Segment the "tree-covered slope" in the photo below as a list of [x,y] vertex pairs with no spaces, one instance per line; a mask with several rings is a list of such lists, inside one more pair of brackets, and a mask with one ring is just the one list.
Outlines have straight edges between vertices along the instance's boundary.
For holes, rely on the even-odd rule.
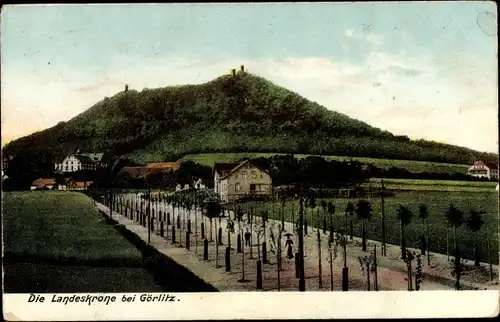
[[213,152],[269,152],[322,154],[460,163],[471,163],[475,158],[496,159],[496,155],[477,152],[466,148],[424,141],[411,141],[405,136],[397,136],[321,106],[255,75],[241,72],[235,76],[225,75],[202,85],[188,85],[138,91],[132,90],[119,93],[110,98],[105,98],[75,118],[51,128],[11,142],[4,149],[14,155],[20,150],[36,146],[50,149],[56,155],[61,155],[80,148],[108,151],[115,155],[127,155],[140,162],[168,160],[190,153]]

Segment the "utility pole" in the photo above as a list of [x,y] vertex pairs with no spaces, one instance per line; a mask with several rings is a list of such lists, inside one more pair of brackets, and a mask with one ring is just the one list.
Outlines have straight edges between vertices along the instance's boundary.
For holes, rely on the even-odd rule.
[[299,291],[304,292],[305,290],[305,282],[304,259],[304,247],[303,224],[304,219],[303,196],[303,191],[300,192],[299,207],[299,246],[299,255],[300,259],[299,272]]

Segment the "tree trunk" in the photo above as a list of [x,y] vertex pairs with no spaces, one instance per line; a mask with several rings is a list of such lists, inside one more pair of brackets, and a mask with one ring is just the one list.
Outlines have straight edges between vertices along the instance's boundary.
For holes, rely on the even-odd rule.
[[330,247],[329,251],[330,259],[330,288],[332,292],[333,290],[333,250],[331,248],[331,244]]
[[448,227],[446,227],[446,249],[447,257],[447,261],[449,261],[449,236]]
[[402,220],[400,222],[400,237],[401,247],[402,257],[400,257],[404,260],[406,260],[406,249],[404,231],[404,226]]
[[478,267],[480,266],[479,251],[477,236],[477,232],[474,232],[474,248],[475,266]]
[[370,274],[370,265],[368,262],[366,266],[367,268],[367,291],[370,291],[371,289]]
[[488,257],[489,263],[490,277],[490,281],[493,281],[494,276],[493,273],[492,263],[491,254],[491,249],[489,236],[487,236],[487,241]]
[[323,288],[322,287],[322,276],[321,255],[321,245],[320,232],[318,228],[317,233],[318,251],[318,260],[319,278],[319,289]]
[[455,280],[455,290],[460,290],[460,286],[461,270],[461,263],[459,249],[457,248],[455,248],[455,275],[456,273]]
[[366,237],[365,224],[365,220],[363,217],[362,222],[362,250],[365,251],[366,251]]
[[377,263],[377,249],[375,244],[374,247],[374,261],[373,265],[374,269],[374,290],[377,291],[378,291],[378,280]]
[[299,255],[300,259],[299,276],[299,291],[304,292],[305,290],[305,282],[304,259],[304,240],[303,231],[304,213],[303,200],[302,191],[301,194],[299,201]]
[[[280,290],[280,282],[281,273],[280,275],[281,267],[281,237],[278,241],[277,250],[277,275],[278,289],[278,293]],[[279,237],[281,234],[282,233],[279,233]],[[280,228],[281,230],[281,227]]]
[[456,234],[457,227],[455,226],[453,226],[453,239],[454,251],[458,250],[457,249]]

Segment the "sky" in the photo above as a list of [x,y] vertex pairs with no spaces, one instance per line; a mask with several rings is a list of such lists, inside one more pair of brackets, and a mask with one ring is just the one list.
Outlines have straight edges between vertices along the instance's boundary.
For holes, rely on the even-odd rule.
[[401,2],[209,4],[71,5],[3,5],[0,19],[1,63],[1,104],[2,146],[12,140],[69,120],[105,97],[109,97],[124,89],[125,84],[136,90],[182,84],[197,84],[209,81],[243,64],[248,72],[264,77],[326,107],[398,135],[406,135],[413,139],[425,139],[468,147],[479,151],[498,152],[497,10],[494,2]]

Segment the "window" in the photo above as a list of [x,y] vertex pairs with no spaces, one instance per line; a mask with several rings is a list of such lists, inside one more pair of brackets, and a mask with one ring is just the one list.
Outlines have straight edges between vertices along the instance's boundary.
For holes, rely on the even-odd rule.
[[247,173],[248,172],[244,171],[242,173],[242,177],[246,179]]
[[235,186],[235,191],[239,191],[237,192],[241,191],[241,187],[239,183],[236,183]]
[[251,173],[251,177],[252,179],[256,179],[257,178],[257,174],[255,170],[252,170]]

